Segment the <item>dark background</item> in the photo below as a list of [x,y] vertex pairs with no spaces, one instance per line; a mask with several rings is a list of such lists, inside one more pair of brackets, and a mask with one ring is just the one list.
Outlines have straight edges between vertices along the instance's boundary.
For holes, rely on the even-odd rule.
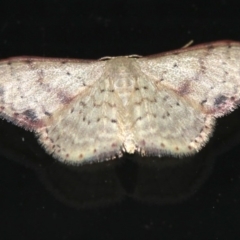
[[[240,111],[236,110],[231,114],[218,120],[214,135],[204,149],[194,157],[185,159],[155,158],[143,158],[128,156],[115,161],[74,168],[60,164],[45,153],[32,133],[23,130],[3,120],[0,121],[0,239],[172,239],[239,239],[240,235],[240,121]],[[42,0],[37,1],[1,0],[0,5],[0,58],[27,55],[53,57],[85,58],[95,59],[105,56],[136,54],[147,55],[180,48],[193,39],[195,44],[227,39],[240,41],[240,1],[186,1],[149,1],[107,1],[103,0],[73,1]]]

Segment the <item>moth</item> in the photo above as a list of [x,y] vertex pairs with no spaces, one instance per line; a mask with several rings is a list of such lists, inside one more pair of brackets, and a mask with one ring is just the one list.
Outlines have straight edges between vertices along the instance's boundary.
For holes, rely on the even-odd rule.
[[126,152],[131,154],[136,152],[142,155],[162,156],[167,155],[184,156],[196,153],[205,145],[212,133],[216,119],[230,112],[238,106],[240,97],[240,43],[232,41],[221,41],[196,46],[145,57],[133,56],[108,57],[98,60],[86,60],[28,57],[15,57],[0,61],[0,116],[25,129],[35,132],[42,146],[57,159],[66,163],[79,164],[85,162],[94,162],[112,159]]

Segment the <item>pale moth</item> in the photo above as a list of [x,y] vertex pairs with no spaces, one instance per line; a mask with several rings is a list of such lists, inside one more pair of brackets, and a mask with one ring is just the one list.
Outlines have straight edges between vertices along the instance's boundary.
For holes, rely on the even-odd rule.
[[184,156],[198,152],[208,140],[213,130],[216,118],[220,117],[232,111],[239,104],[240,94],[240,43],[231,41],[220,41],[181,49],[156,55],[144,57],[130,56],[110,57],[99,60],[80,60],[26,57],[16,57],[0,61],[0,116],[27,130],[34,131],[47,152],[53,155],[57,160],[75,164],[108,160],[122,155],[123,152],[132,153],[138,152],[142,155],[161,156],[167,155]]

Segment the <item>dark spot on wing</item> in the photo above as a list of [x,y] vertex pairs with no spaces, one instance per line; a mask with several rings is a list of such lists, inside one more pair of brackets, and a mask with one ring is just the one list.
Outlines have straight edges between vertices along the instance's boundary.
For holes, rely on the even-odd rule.
[[170,97],[166,95],[165,97],[164,95],[163,101],[165,101]]
[[116,143],[112,143],[111,146],[113,148],[117,147],[117,144]]
[[138,121],[142,120],[142,117],[141,116],[137,118],[136,121]]
[[191,92],[190,81],[185,81],[179,88],[177,91],[181,97],[182,96],[189,94]]
[[63,91],[59,91],[57,94],[57,96],[62,104],[68,104],[72,99],[71,98],[67,96],[68,95],[63,92]]
[[214,103],[215,106],[220,105],[225,103],[228,98],[227,97],[223,95],[219,95],[215,100]]
[[34,121],[36,121],[38,119],[36,113],[33,109],[29,109],[29,110],[24,111],[22,114],[26,116],[29,120]]
[[78,105],[84,106],[82,107],[86,106],[86,103],[82,101],[78,103],[80,104]]
[[46,111],[43,113],[48,116],[52,116],[50,115],[52,114]]
[[207,101],[207,99],[204,99],[200,104],[202,105],[206,103]]

